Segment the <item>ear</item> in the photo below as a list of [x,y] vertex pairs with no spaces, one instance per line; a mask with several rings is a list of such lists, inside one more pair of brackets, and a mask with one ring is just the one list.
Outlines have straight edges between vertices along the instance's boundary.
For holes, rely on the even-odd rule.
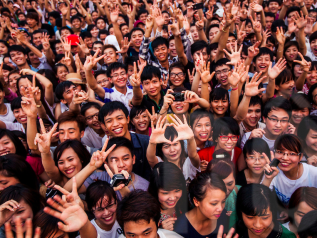
[[85,131],[81,131],[80,134],[81,138],[83,138],[84,134]]
[[112,77],[108,77],[109,82],[112,83],[113,83],[112,79],[110,78]]
[[59,100],[62,102],[60,103],[67,104],[66,100],[64,99]]
[[119,54],[117,54],[116,57],[117,61],[119,58]]
[[279,85],[275,85],[275,90],[279,91],[280,88]]
[[266,125],[266,118],[263,116],[262,117],[263,121]]
[[130,121],[130,117],[128,115],[127,120],[128,125]]
[[132,159],[133,161],[132,160],[134,166],[135,162],[135,156],[134,154]]
[[193,200],[195,207],[198,207],[200,202],[194,197]]

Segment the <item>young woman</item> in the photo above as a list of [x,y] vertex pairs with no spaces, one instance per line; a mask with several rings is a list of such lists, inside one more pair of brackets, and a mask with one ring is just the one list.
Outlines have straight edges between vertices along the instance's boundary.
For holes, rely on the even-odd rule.
[[240,238],[259,237],[259,238],[266,237],[294,238],[296,238],[296,236],[281,225],[277,220],[277,206],[275,198],[273,194],[268,187],[260,184],[249,184],[240,188],[238,193],[237,200],[237,214],[239,218],[239,221],[237,225],[237,232]]
[[150,122],[151,120],[147,111],[146,107],[142,106],[134,106],[131,108],[130,115],[130,122],[133,127],[135,132],[138,134],[151,135],[151,131]]
[[298,131],[298,127],[303,118],[309,115],[311,107],[311,105],[309,101],[308,100],[308,96],[302,93],[296,93],[291,96],[290,100],[292,108],[292,112],[290,120],[290,122],[296,129],[294,134],[296,134],[297,136]]
[[289,69],[291,69],[293,62],[297,58],[299,50],[299,46],[297,41],[288,41],[284,46],[284,56],[287,62],[287,65]]
[[294,193],[292,195],[289,202],[288,213],[290,221],[282,225],[285,227],[296,235],[297,235],[298,228],[304,215],[309,212],[315,210],[317,210],[317,188],[309,187],[301,187],[297,189],[296,189]]
[[39,184],[36,175],[29,164],[20,156],[13,154],[8,154],[4,156],[0,156],[0,191],[2,191],[6,188],[10,186],[18,184],[22,184],[23,186],[38,192],[39,188]]
[[159,223],[159,227],[168,230],[174,230],[174,225],[180,215],[185,213],[187,210],[187,197],[186,182],[183,175],[181,170],[177,166],[172,163],[168,162],[160,163],[154,166],[150,181],[149,188],[149,193],[158,200],[161,206],[161,215]]
[[[20,184],[11,186],[2,191],[0,195],[0,205],[1,203],[0,210],[0,237],[5,237],[4,227],[4,223],[8,222],[14,224],[17,217],[20,217],[22,225],[22,232],[25,233],[27,228],[25,224],[25,221],[30,218],[33,219],[36,213],[40,211],[44,206],[44,204],[40,195],[37,191],[31,190],[27,188]],[[17,231],[14,225],[12,229],[14,233]]]
[[298,188],[304,186],[317,187],[317,168],[313,166],[301,162],[303,155],[303,150],[300,139],[296,136],[291,134],[286,134],[281,136],[275,141],[274,150],[275,154],[270,156],[279,160],[280,162],[278,168],[274,167],[270,167],[269,164],[265,165],[265,170],[269,172],[273,171],[273,175],[265,175],[265,179],[263,180],[263,184],[270,187],[272,189],[274,188],[279,199],[283,205],[287,206],[290,198],[294,191]]
[[317,84],[313,84],[315,85],[312,85],[308,92],[308,99],[312,106],[311,108],[310,115],[317,115],[317,96],[316,98],[317,92]]
[[251,183],[260,183],[264,178],[264,166],[268,163],[263,153],[270,159],[270,150],[267,144],[263,139],[259,138],[253,138],[248,140],[244,146],[243,150],[243,154],[244,158],[243,165],[244,169],[237,174],[236,179],[236,183],[239,185],[244,186]]
[[[152,168],[159,162],[167,161],[173,163],[182,170],[184,176],[186,181],[191,181],[196,175],[196,173],[200,171],[200,162],[199,157],[196,150],[196,145],[193,132],[188,125],[185,116],[184,117],[185,124],[176,116],[168,116],[174,124],[164,124],[167,117],[159,117],[157,124],[155,129],[152,124],[152,132],[147,150],[147,158],[149,163]],[[187,141],[188,158],[185,152],[184,145],[184,140],[188,140]],[[156,156],[156,148],[158,145],[158,156]]]
[[317,166],[317,148],[316,144],[317,140],[317,116],[313,115],[312,115],[305,117],[301,122],[298,127],[298,133],[297,133],[302,142],[304,153],[302,160],[307,161],[308,164],[315,166]]
[[86,192],[86,196],[85,200],[87,204],[88,210],[94,214],[95,218],[90,222],[93,224],[101,238],[108,238],[106,237],[118,238],[122,232],[122,230],[118,223],[116,219],[116,211],[118,202],[117,199],[116,194],[114,190],[107,182],[103,181],[97,181],[89,185]]
[[53,70],[55,74],[57,79],[58,79],[58,83],[60,83],[66,81],[66,77],[68,73],[69,75],[69,71],[67,67],[67,66],[61,63],[59,63],[54,66]]
[[61,186],[64,186],[68,180],[74,176],[84,167],[88,164],[91,156],[84,145],[80,141],[74,140],[68,140],[58,145],[54,152],[54,160],[51,156],[50,148],[50,144],[47,140],[42,138],[37,140],[39,150],[41,153],[42,160],[44,168],[49,177],[57,184]]
[[9,52],[8,51],[9,46],[7,42],[3,40],[0,40],[0,63],[2,64],[4,56],[5,55]]
[[189,194],[191,203],[194,208],[177,219],[177,224],[176,222],[174,231],[186,238],[195,238],[216,237],[220,225],[224,226],[226,232],[229,218],[226,214],[225,206],[226,194],[227,189],[222,179],[218,175],[211,173],[203,173],[198,175],[189,185]]
[[281,96],[286,97],[284,98],[289,99],[291,96],[292,95],[295,83],[295,82],[292,75],[290,70],[287,68],[286,68],[276,77],[275,82],[275,93],[276,97]]
[[81,140],[82,143],[90,147],[97,148],[101,148],[102,146],[102,139],[105,135],[105,131],[101,128],[101,124],[98,119],[99,112],[101,107],[98,103],[92,102],[88,102],[81,107],[81,113],[85,118],[86,123],[87,127],[86,127],[84,135]]
[[185,69],[183,65],[179,62],[178,62],[171,64],[169,70],[169,85],[171,89],[173,89],[177,87],[183,87],[185,86],[184,83],[186,76]]
[[98,41],[99,40],[98,36],[99,32],[99,29],[95,26],[97,25],[91,24],[93,25],[88,25],[87,30],[87,31],[91,33],[92,37],[92,42]]

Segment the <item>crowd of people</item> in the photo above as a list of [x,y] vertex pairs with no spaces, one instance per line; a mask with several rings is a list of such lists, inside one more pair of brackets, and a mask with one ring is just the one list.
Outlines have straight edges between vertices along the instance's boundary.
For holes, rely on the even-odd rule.
[[80,0],[0,0],[0,238],[54,238],[71,237],[94,238],[204,238],[317,238],[317,0]]

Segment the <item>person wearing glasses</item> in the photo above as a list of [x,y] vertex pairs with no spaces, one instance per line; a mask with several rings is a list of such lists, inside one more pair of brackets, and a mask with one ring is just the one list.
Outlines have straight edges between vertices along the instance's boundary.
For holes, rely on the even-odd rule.
[[218,83],[215,87],[216,88],[220,87],[230,91],[231,87],[231,86],[228,80],[229,74],[231,71],[232,70],[231,65],[226,64],[229,62],[231,62],[227,59],[223,58],[223,59],[218,60],[215,64],[214,68],[215,74],[216,79]]
[[[240,147],[242,150],[247,140],[254,138],[261,138],[266,141],[271,151],[273,151],[275,141],[278,137],[284,133],[294,134],[296,128],[289,122],[291,115],[292,108],[290,102],[286,99],[281,96],[270,100],[265,106],[262,114],[263,118],[263,122],[267,125],[264,129],[258,128],[246,133],[242,138]],[[244,168],[239,168],[240,170]]]
[[265,170],[269,172],[273,171],[273,175],[265,175],[263,182],[264,185],[269,186],[272,191],[274,189],[276,194],[278,198],[285,207],[288,206],[291,196],[297,188],[306,186],[311,187],[317,187],[317,168],[313,166],[306,163],[300,163],[303,156],[303,148],[300,139],[296,135],[286,134],[279,137],[276,141],[274,147],[274,157],[280,161],[278,167],[270,167],[269,164],[265,165]]

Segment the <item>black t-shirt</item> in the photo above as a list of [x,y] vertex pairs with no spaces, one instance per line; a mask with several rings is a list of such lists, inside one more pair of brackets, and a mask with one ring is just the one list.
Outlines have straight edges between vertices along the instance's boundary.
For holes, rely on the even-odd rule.
[[247,183],[244,171],[243,169],[242,171],[238,172],[236,176],[236,185],[244,186],[248,184]]
[[216,238],[219,228],[220,224],[224,226],[224,231],[227,231],[229,222],[229,216],[226,215],[227,212],[225,208],[222,213],[218,219],[216,228],[211,234],[202,236],[204,235],[199,234],[191,224],[187,218],[185,214],[184,214],[178,218],[175,227],[174,231],[176,232],[185,238]]
[[161,90],[161,98],[159,102],[159,104],[157,104],[154,100],[150,99],[148,95],[144,95],[142,101],[141,105],[145,106],[151,114],[152,112],[152,106],[154,106],[155,112],[158,113],[160,112],[162,105],[163,107],[164,101],[164,97],[165,93]]

